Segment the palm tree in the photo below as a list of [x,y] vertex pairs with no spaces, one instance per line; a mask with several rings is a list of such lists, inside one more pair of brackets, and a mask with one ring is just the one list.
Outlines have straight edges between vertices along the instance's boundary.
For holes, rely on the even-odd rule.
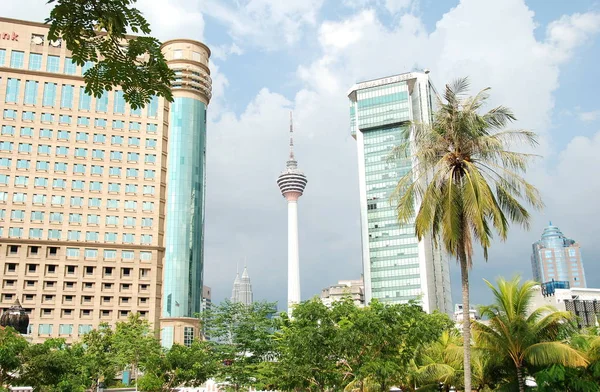
[[[509,150],[511,142],[521,142],[533,147],[538,144],[535,133],[524,130],[502,130],[510,123],[516,119],[511,110],[503,106],[496,107],[484,114],[477,113],[487,100],[489,88],[483,90],[473,97],[465,96],[469,86],[467,77],[446,86],[443,99],[437,98],[437,109],[431,124],[414,124],[406,129],[404,136],[407,142],[393,150],[397,158],[411,158],[414,163],[412,170],[400,179],[394,196],[397,201],[397,213],[400,224],[414,221],[416,234],[419,240],[430,234],[436,243],[441,239],[444,249],[459,261],[461,272],[463,307],[464,385],[466,391],[471,391],[469,293],[469,271],[472,265],[473,242],[481,244],[486,261],[494,230],[503,241],[507,238],[509,222],[515,222],[528,229],[530,215],[518,199],[523,199],[535,208],[541,208],[543,204],[536,188],[521,177],[534,155]],[[420,204],[415,218],[414,204]]]
[[483,319],[489,318],[489,326],[477,321],[473,325],[474,338],[478,348],[499,359],[513,362],[520,391],[525,391],[525,371],[528,366],[545,366],[555,364],[577,367],[587,365],[588,361],[582,353],[565,342],[557,340],[562,332],[571,326],[572,314],[565,311],[556,311],[552,306],[544,306],[531,311],[531,303],[536,283],[532,281],[527,281],[520,285],[520,277],[516,277],[509,281],[502,278],[497,281],[497,288],[487,281],[486,282],[494,294],[495,304],[479,308]]
[[461,344],[462,340],[457,330],[447,330],[442,333],[439,339],[431,343],[422,349],[417,358],[417,368],[414,375],[415,381],[420,385],[420,389],[434,387],[437,391],[440,383],[442,383],[444,390],[449,391],[451,387],[458,387],[462,386],[463,374],[463,352]]

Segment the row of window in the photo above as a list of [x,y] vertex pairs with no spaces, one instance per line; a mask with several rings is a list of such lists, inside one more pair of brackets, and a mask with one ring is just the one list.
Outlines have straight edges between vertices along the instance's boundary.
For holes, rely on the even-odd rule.
[[[15,221],[24,221],[26,218],[26,210],[12,210],[10,214],[10,220]],[[31,211],[29,219],[30,222],[44,222],[45,218],[46,212],[42,211]],[[49,212],[49,223],[54,223],[61,224],[64,220],[64,214],[61,212]],[[79,224],[83,223],[83,214],[79,213],[68,213],[68,222],[72,224]],[[121,217],[114,215],[105,215],[105,224],[108,226],[115,226],[120,224]],[[102,216],[96,214],[87,214],[86,224],[91,225],[99,225]],[[137,218],[132,216],[123,216],[122,219],[123,226],[128,227],[132,227],[136,226]],[[141,226],[148,228],[153,226],[153,218],[147,217],[143,217],[141,220]],[[130,210],[134,210],[137,205],[137,201],[128,201],[125,203],[129,204]],[[6,216],[6,210],[2,209],[0,212],[0,220],[4,220]]]
[[[18,192],[12,192],[12,204],[26,204],[28,201],[28,193]],[[46,194],[32,194],[31,203],[34,205],[46,205],[48,198]],[[51,206],[64,206],[66,201],[66,197],[61,195],[54,195],[50,196]],[[125,184],[124,190],[127,195],[138,195],[139,186],[135,184]],[[88,200],[88,207],[93,208],[100,208],[102,203],[102,198],[90,197]],[[156,187],[148,185],[144,185],[142,195],[145,196],[154,196]],[[71,196],[71,207],[83,207],[83,198],[81,197]],[[6,203],[9,199],[9,192],[0,191],[0,203]],[[94,185],[91,190],[100,192],[102,189],[102,185],[98,188]],[[118,193],[120,191],[115,190],[114,193]],[[119,208],[117,207],[106,207],[109,208]],[[117,199],[108,199],[112,201]],[[111,189],[118,189],[116,187]]]
[[[15,148],[15,143],[17,147],[16,152],[23,153],[31,154],[34,150],[34,145],[31,143],[17,143],[5,140],[0,142],[0,152],[12,152]],[[52,146],[48,144],[38,144],[36,147],[37,153],[41,155],[52,155]],[[57,145],[55,148],[55,156],[69,156],[70,147]],[[80,147],[75,147],[73,150],[74,156],[80,158],[86,158],[88,155],[88,148]],[[128,147],[140,147],[140,138],[136,137],[128,137]],[[103,159],[104,155],[104,150],[97,149],[93,149],[91,155],[92,159]],[[110,142],[114,145],[123,145],[124,140],[123,136],[113,135]],[[157,139],[145,139],[145,147],[149,149],[155,149],[157,145]],[[123,152],[117,151],[111,151],[111,159],[122,159]],[[41,129],[40,134],[45,134],[47,138],[51,138],[52,130],[46,129]],[[80,141],[87,141],[89,135],[86,133],[78,132],[82,140]],[[14,131],[14,127],[7,126],[3,126],[1,131]],[[99,135],[97,140],[105,140],[105,135]],[[139,157],[139,153],[130,152],[131,156]]]
[[[134,268],[130,267],[120,267],[120,278],[132,278],[133,276]],[[45,265],[44,275],[56,275],[58,272],[58,265],[52,264]],[[102,275],[104,278],[115,277],[116,267],[103,267],[102,271]],[[26,275],[35,274],[39,273],[40,268],[38,264],[26,264]],[[64,272],[66,277],[74,277],[76,274],[77,266],[71,265],[67,265]],[[95,266],[84,266],[82,277],[88,277],[95,274],[96,268]],[[98,249],[86,249],[85,255],[86,259],[93,259],[98,257]],[[139,268],[139,279],[146,279],[150,277],[150,268]],[[15,286],[16,281],[6,279],[3,284],[3,288],[11,288]],[[11,272],[7,266],[7,273]]]
[[[8,227],[7,234],[7,238],[24,238],[24,229],[21,227]],[[47,229],[47,240],[63,240],[62,230],[58,229]],[[83,241],[82,232],[78,230],[69,230],[67,233],[67,240],[72,241]],[[44,229],[40,228],[30,228],[28,239],[43,239],[43,235]],[[121,243],[128,244],[132,244],[136,243],[136,235],[132,233],[121,233]],[[85,241],[91,241],[96,242],[100,241],[101,237],[100,233],[96,231],[85,231]],[[110,243],[114,243],[118,242],[119,234],[115,232],[105,232],[103,238],[104,242]],[[141,234],[139,244],[144,245],[151,245],[153,241],[153,234]],[[4,236],[3,227],[0,227],[0,237]],[[72,255],[67,255],[67,257],[80,257]]]
[[[18,120],[18,110],[14,109],[4,109],[3,114],[3,119],[8,120]],[[22,111],[20,119],[24,122],[32,122],[36,121],[36,112],[32,111]],[[46,112],[40,113],[40,121],[43,123],[53,124],[55,121],[55,114]],[[93,121],[90,117],[82,116],[77,116],[77,127],[89,127]],[[58,115],[58,124],[63,125],[71,125],[73,116],[64,114]],[[138,121],[128,121],[127,125],[128,131],[140,131],[142,128],[142,123]],[[121,120],[112,120],[111,127],[115,130],[125,130],[126,121]],[[22,127],[18,136],[29,137],[33,137],[33,129],[30,127]],[[94,126],[101,128],[106,128],[107,124],[107,120],[103,118],[94,118]],[[70,141],[70,132],[58,130],[58,140]],[[146,123],[146,132],[151,133],[156,133],[158,129],[158,125],[154,123]],[[15,135],[14,127],[7,125],[2,134],[9,135]]]
[[[77,87],[71,84],[60,84],[60,95],[56,94],[59,90],[59,84],[51,82],[40,82],[36,80],[25,80],[24,86],[23,99],[22,103],[20,99],[21,79],[13,78],[8,78],[6,83],[5,102],[15,104],[21,103],[25,105],[29,105],[34,106],[38,105],[38,94],[40,85],[43,83],[41,106],[51,108],[57,107],[70,110],[74,108],[75,94]],[[95,99],[95,105],[91,105],[93,97],[85,91],[85,86],[80,86],[77,107],[78,111],[91,111],[93,107],[96,113],[109,113],[109,92],[105,92],[99,97]],[[113,97],[112,114],[125,114],[126,108],[123,90],[118,90],[113,92]],[[158,110],[158,98],[154,96],[147,108],[146,115],[150,118],[157,118]],[[142,108],[129,110],[131,115],[140,117],[142,114]]]
[[[104,260],[116,260],[119,253],[123,261],[133,261],[135,256],[135,251],[131,250],[121,250],[120,253],[114,249],[106,249],[102,251]],[[19,256],[22,248],[18,245],[9,245],[7,248],[7,256]],[[139,251],[139,261],[150,261],[152,258],[152,252],[148,251]],[[98,254],[98,249],[88,248],[84,248],[84,257],[89,258],[96,257]],[[46,249],[48,258],[54,258],[58,257],[58,247],[51,246]],[[28,246],[28,256],[35,256],[40,254],[41,250],[41,246]],[[17,264],[13,263],[6,263],[7,272],[16,272],[17,268]],[[79,255],[80,249],[78,248],[67,248],[70,250],[66,253],[70,255]],[[75,266],[66,266],[68,272],[75,272]]]
[[[41,188],[47,188],[49,185],[49,179],[46,177],[33,177],[31,182],[29,176],[14,176],[14,186],[19,187],[27,187],[31,183],[34,187]],[[60,178],[52,178],[52,189],[65,190],[67,187],[67,180]],[[86,180],[71,180],[71,184],[70,189],[76,191],[83,191],[86,187]],[[96,192],[102,191],[104,187],[102,181],[89,181],[89,191]],[[121,183],[108,182],[107,189],[109,193],[121,193]],[[129,168],[125,170],[127,179],[137,179],[139,176],[139,169],[133,168]],[[143,170],[145,180],[154,180],[156,177],[156,170]],[[10,179],[10,175],[0,174],[0,186],[5,186],[9,185]],[[101,176],[104,168],[100,166],[96,166],[96,171],[93,166],[90,174]],[[74,173],[83,175],[86,172],[85,167],[80,168],[74,167]],[[135,187],[127,188],[127,185],[133,184],[125,184],[126,192],[133,193],[133,191],[127,191],[127,189],[136,189]],[[118,173],[116,169],[113,173]],[[120,174],[113,174],[117,176]]]
[[[49,198],[52,206],[65,206],[66,196],[54,195],[49,197],[45,194],[32,194],[32,198],[31,201],[33,205],[38,205],[45,206]],[[89,197],[87,203],[87,207],[95,209],[99,209],[104,206],[107,209],[119,209],[120,200],[116,199],[106,199],[105,204],[102,198],[93,197]],[[70,196],[69,207],[80,208],[84,206],[84,198],[79,196]],[[14,192],[13,195],[12,202],[18,204],[24,204],[28,202],[27,194],[18,192]],[[149,212],[154,209],[154,202],[148,201],[142,201],[142,211]],[[144,186],[144,196],[154,195],[154,191],[153,186]],[[0,203],[6,202],[9,200],[7,192],[0,191]],[[137,206],[137,202],[133,202],[136,204],[127,204],[126,207]],[[146,189],[146,187],[151,187],[153,188]],[[136,192],[130,192],[134,194]]]
[[[43,280],[43,290],[53,291],[57,289],[57,280]],[[26,279],[24,282],[24,290],[37,290],[37,286],[38,280],[32,280]],[[119,293],[132,293],[133,283],[119,283]],[[76,281],[63,281],[63,291],[75,291],[77,283]],[[102,282],[101,291],[110,293],[114,292],[115,283],[109,282]],[[95,290],[95,282],[83,282],[79,290],[86,292]],[[149,292],[150,284],[146,283],[144,284],[138,284],[139,292]],[[93,298],[84,295],[81,302],[85,302],[86,298]],[[33,294],[31,294],[31,300],[33,300]],[[26,301],[30,301],[27,296]],[[11,277],[8,274],[7,277]],[[91,302],[90,300],[86,302]]]

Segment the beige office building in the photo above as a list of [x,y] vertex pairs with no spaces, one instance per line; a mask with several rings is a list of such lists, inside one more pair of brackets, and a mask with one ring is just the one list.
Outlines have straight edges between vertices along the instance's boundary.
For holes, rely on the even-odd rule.
[[[210,99],[209,49],[199,42],[187,40],[168,41],[162,46],[165,56],[178,75],[173,87],[175,101],[171,104],[157,97],[145,108],[134,111],[124,102],[122,90],[116,89],[96,98],[85,93],[82,75],[93,63],[80,67],[71,62],[70,54],[63,43],[46,41],[47,25],[0,18],[0,215],[0,309],[6,309],[19,300],[30,316],[30,331],[34,342],[55,336],[75,340],[101,322],[116,323],[135,311],[150,321],[158,333],[160,329],[168,347],[175,341],[187,342],[198,333],[197,320],[192,316],[199,310],[202,299],[202,263],[205,126],[206,107]],[[194,110],[189,110],[189,103],[194,102]]]

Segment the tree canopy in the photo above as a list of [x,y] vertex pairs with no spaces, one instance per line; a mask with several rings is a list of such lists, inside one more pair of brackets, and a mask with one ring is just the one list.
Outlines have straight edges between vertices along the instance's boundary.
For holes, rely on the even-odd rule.
[[72,60],[81,67],[90,61],[94,65],[85,72],[86,93],[99,97],[105,92],[117,87],[122,88],[125,99],[133,109],[141,108],[150,102],[153,96],[161,96],[172,102],[171,82],[174,77],[173,71],[169,68],[161,51],[161,41],[149,35],[151,31],[150,26],[139,10],[133,7],[137,0],[48,0],[54,6],[46,21],[50,26],[48,37],[50,41],[61,40],[72,54]]

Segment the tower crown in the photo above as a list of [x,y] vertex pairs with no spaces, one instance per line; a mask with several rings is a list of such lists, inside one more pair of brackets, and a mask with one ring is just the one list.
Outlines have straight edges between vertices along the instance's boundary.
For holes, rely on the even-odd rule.
[[293,147],[294,146],[293,139],[293,121],[292,114],[290,111],[290,126],[289,131],[290,137],[289,148],[290,148],[288,161],[286,163],[286,169],[279,175],[277,182],[283,196],[284,197],[289,200],[297,200],[302,195],[307,183],[307,179],[304,173],[298,169],[298,164],[295,158]]

